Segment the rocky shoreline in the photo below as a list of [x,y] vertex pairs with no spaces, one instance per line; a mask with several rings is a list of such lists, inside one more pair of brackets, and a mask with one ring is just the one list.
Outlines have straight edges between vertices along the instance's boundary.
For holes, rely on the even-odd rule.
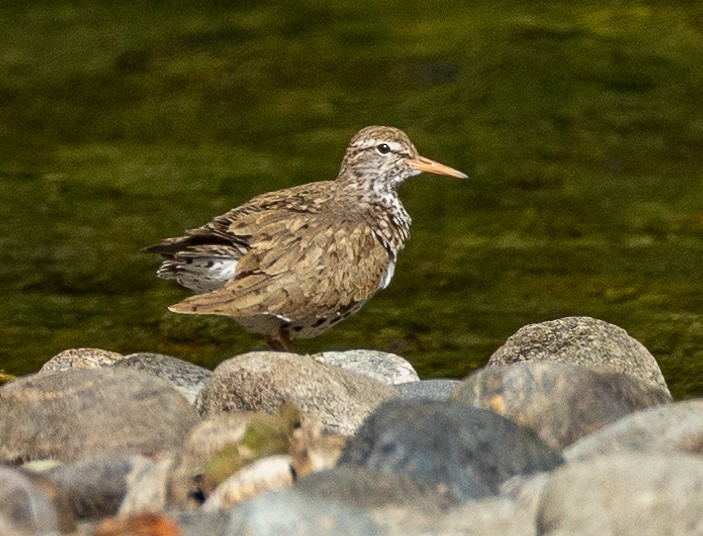
[[308,356],[279,352],[253,352],[226,359],[213,372],[170,356],[145,353],[126,355],[90,348],[68,350],[52,358],[39,372],[0,387],[0,531],[2,535],[162,536],[307,535],[446,535],[703,534],[700,494],[703,478],[703,400],[673,401],[655,358],[621,328],[589,317],[571,317],[523,327],[495,352],[486,365],[461,381],[448,379],[420,380],[408,362],[399,356],[361,349]]

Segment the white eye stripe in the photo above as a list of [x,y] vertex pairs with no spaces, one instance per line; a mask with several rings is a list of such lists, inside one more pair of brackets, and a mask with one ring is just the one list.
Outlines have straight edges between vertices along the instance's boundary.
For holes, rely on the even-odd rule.
[[389,141],[377,139],[368,139],[358,146],[362,149],[375,148],[382,144],[385,144],[389,146],[392,152],[397,153],[402,152],[402,148],[401,144],[393,141]]

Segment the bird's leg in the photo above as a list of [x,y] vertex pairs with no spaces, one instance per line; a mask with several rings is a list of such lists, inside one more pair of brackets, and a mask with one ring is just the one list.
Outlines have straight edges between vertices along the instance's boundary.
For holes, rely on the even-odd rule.
[[281,350],[293,353],[296,353],[292,345],[288,328],[283,326],[279,326],[278,331],[278,337],[271,336],[266,339],[267,344],[271,350],[276,350],[281,351]]
[[281,344],[285,350],[291,353],[296,353],[292,345],[290,338],[290,333],[288,327],[279,326],[278,333],[279,331],[279,339]]

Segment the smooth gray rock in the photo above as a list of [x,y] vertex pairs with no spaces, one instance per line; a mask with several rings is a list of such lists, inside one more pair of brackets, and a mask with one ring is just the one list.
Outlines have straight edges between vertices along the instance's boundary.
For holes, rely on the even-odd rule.
[[549,448],[531,432],[488,410],[457,402],[391,400],[385,403],[370,416],[355,437],[351,439],[339,460],[338,465],[360,466],[391,473],[406,475],[413,479],[449,492],[460,501],[485,497],[496,494],[501,483],[513,476],[551,469],[563,462],[561,456]]
[[365,510],[334,501],[322,499],[292,489],[280,492],[270,492],[238,506],[231,510],[230,518],[224,536],[279,536],[284,534],[288,536],[329,536],[356,535],[373,536],[380,533],[378,527]]
[[454,389],[460,384],[460,380],[446,379],[429,379],[424,380],[400,384],[394,386],[402,398],[410,400],[421,399],[426,399],[440,401],[449,399]]
[[303,416],[320,422],[328,432],[345,435],[352,435],[370,412],[386,399],[399,396],[392,387],[372,378],[336,367],[327,366],[317,363],[311,357],[288,353],[263,351],[248,353],[222,362],[207,381],[196,402],[196,407],[206,417],[239,410],[275,413],[282,404],[291,403],[301,410]]
[[192,405],[205,382],[212,374],[212,371],[183,360],[171,356],[155,353],[147,353],[143,352],[126,355],[124,359],[115,363],[115,368],[124,368],[136,370],[164,379],[172,383],[175,387]]
[[703,487],[703,460],[698,456],[675,454],[656,455],[631,453],[626,455],[600,456],[580,462],[570,463],[556,470],[547,484],[537,516],[538,534],[552,536],[616,535],[621,536],[659,536],[663,535],[690,536],[703,534],[703,518],[701,506],[701,491]]
[[74,526],[74,521],[70,511],[64,499],[52,485],[40,476],[5,466],[0,466],[0,534],[4,536],[50,535],[72,531]]
[[390,385],[419,381],[419,377],[410,363],[402,357],[390,353],[364,349],[354,349],[343,351],[327,351],[310,356],[317,362],[326,365],[341,367],[348,370],[369,376]]
[[559,450],[579,439],[633,412],[669,402],[670,397],[660,389],[621,373],[599,373],[584,367],[561,363],[537,362],[526,362],[497,367],[484,368],[467,377],[454,391],[452,398],[480,407],[488,408],[534,431],[551,447]]
[[52,374],[37,375],[15,381],[0,388],[0,461],[15,463],[50,458],[68,462],[111,452],[133,453],[151,456],[161,451],[174,448],[181,444],[193,425],[200,421],[197,413],[179,393],[166,381],[133,371],[103,368],[99,369],[74,369]]
[[633,452],[685,453],[698,454],[703,453],[703,399],[692,399],[647,409],[627,416],[575,442],[563,451],[565,458],[571,461],[580,460],[599,455]]
[[520,362],[559,362],[580,365],[598,372],[606,372],[623,373],[639,380],[670,395],[669,391],[656,359],[651,354],[640,342],[628,335],[626,331],[619,327],[601,320],[588,317],[566,317],[550,321],[525,326],[512,335],[491,357],[486,366],[491,367]]

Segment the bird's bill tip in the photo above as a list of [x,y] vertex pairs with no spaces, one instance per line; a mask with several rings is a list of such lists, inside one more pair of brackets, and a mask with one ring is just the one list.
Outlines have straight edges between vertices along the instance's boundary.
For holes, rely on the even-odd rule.
[[415,169],[421,172],[424,172],[454,177],[464,179],[468,178],[467,175],[460,171],[440,163],[424,157],[420,156],[416,158],[408,160],[408,164]]

